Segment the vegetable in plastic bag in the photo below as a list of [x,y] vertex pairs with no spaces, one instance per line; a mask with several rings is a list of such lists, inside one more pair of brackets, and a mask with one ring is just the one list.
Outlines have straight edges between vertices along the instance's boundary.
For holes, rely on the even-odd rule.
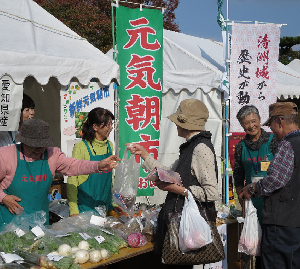
[[120,206],[126,211],[131,212],[133,206],[135,202],[139,180],[140,170],[140,165],[135,160],[135,156],[133,153],[128,160],[128,148],[125,148],[122,160],[120,164],[115,168],[115,175],[114,186],[112,190],[113,195],[113,199],[116,204]]
[[84,264],[85,263],[89,260],[89,252],[87,250],[81,249],[79,250],[75,253],[75,258],[74,263]]
[[143,234],[139,233],[131,233],[127,238],[127,242],[129,246],[134,248],[136,247],[140,247],[144,246],[148,242],[146,238]]
[[70,246],[67,244],[63,244],[59,246],[58,251],[59,255],[66,256],[68,256],[71,252],[71,246]]
[[102,259],[101,251],[98,250],[94,250],[90,252],[89,257],[89,261],[93,263],[97,263],[101,261]]
[[257,215],[257,211],[253,204],[251,200],[245,200],[245,214],[244,225],[241,234],[238,246],[238,251],[241,252],[245,253],[248,255],[254,256],[258,256],[260,255],[260,251],[261,239],[262,233],[260,225],[258,221]]
[[178,236],[179,240],[179,247],[182,253],[198,249],[212,242],[211,231],[209,225],[201,215],[192,194],[188,191],[188,196],[185,200],[181,218],[180,223]]

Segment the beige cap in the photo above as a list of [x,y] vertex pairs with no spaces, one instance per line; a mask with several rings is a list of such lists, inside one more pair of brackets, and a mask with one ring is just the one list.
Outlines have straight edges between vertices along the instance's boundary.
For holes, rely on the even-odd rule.
[[296,104],[292,102],[279,102],[269,105],[269,117],[267,121],[262,125],[267,126],[271,125],[270,124],[271,118],[275,116],[293,115],[297,115],[298,113],[298,109]]
[[205,130],[204,126],[209,116],[209,112],[205,104],[199,100],[197,99],[186,99],[181,102],[176,112],[176,113],[171,114],[168,118],[169,119],[177,125],[183,128],[188,130],[203,131]]

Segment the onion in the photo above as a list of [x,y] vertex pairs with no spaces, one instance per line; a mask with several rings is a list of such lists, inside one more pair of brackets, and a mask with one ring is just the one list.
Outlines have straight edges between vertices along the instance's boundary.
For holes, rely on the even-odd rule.
[[68,256],[69,255],[71,251],[71,247],[67,244],[63,244],[59,246],[58,251],[59,255],[66,256]]
[[75,254],[75,261],[73,262],[77,263],[82,264],[86,263],[89,259],[89,254],[87,250],[82,249],[78,250]]
[[83,240],[79,242],[78,247],[80,249],[90,250],[89,249],[89,243],[87,241]]
[[95,263],[96,263],[102,260],[102,256],[100,251],[98,250],[94,250],[90,252],[89,257],[90,262]]
[[108,259],[110,256],[108,250],[107,250],[103,248],[103,249],[100,250],[103,261],[104,260]]

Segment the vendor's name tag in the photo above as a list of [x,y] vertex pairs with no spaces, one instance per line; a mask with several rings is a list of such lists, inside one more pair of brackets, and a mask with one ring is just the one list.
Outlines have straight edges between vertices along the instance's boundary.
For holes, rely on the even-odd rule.
[[267,171],[268,168],[270,164],[270,162],[261,162],[261,171]]

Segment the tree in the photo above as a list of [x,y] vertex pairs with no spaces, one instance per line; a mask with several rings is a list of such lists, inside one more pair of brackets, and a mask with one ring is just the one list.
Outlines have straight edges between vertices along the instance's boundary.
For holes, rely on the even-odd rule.
[[295,59],[300,59],[300,51],[294,51],[292,48],[293,46],[298,45],[300,44],[300,36],[296,36],[298,37],[284,37],[280,38],[279,51],[279,61],[284,64],[286,65]]
[[[87,39],[88,41],[100,50],[105,53],[112,48],[112,37],[111,0],[33,0],[38,4],[66,25],[80,36]],[[135,0],[135,2],[151,6],[167,8],[165,9],[163,25],[165,29],[171,30],[179,32],[179,27],[175,20],[176,19],[174,11],[178,6],[180,0]],[[137,5],[122,2],[121,4],[135,9]],[[144,6],[144,8],[153,8]]]

